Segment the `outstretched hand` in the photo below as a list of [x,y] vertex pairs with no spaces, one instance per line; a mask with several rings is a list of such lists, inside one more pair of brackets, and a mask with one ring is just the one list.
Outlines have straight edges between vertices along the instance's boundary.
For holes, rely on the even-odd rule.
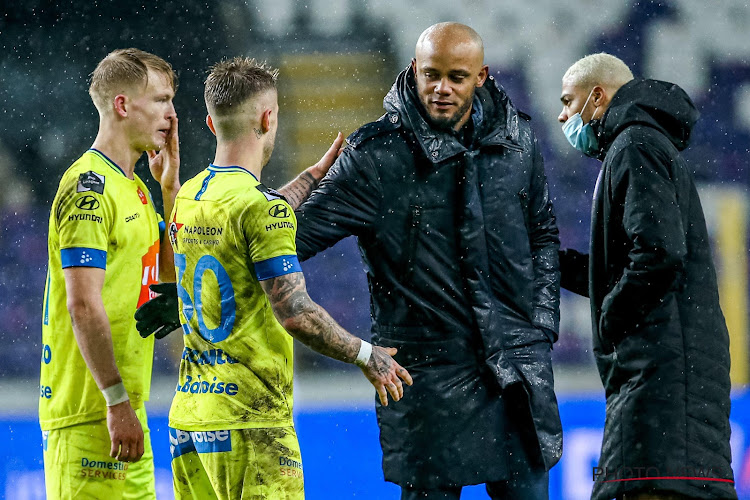
[[326,174],[335,161],[344,149],[344,137],[342,133],[338,132],[337,136],[332,144],[327,151],[319,161],[308,169],[311,174],[319,182]]
[[388,394],[390,394],[394,401],[399,401],[403,396],[404,392],[402,380],[408,385],[412,385],[413,381],[411,376],[407,370],[401,366],[392,358],[397,352],[397,348],[387,347],[382,347],[373,345],[371,356],[366,366],[361,367],[362,371],[377,391],[382,405],[388,406]]

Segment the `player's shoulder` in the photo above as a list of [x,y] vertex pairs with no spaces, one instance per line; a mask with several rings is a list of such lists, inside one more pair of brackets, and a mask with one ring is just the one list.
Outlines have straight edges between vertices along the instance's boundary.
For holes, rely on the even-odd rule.
[[402,120],[398,113],[386,113],[377,120],[363,125],[346,138],[346,146],[355,149],[372,140],[385,135],[400,128],[402,124]]
[[93,150],[89,150],[70,165],[63,175],[60,185],[62,189],[68,191],[73,189],[78,193],[86,193],[103,195],[109,179],[112,179],[117,176],[123,176],[124,174],[114,169],[118,168],[111,161],[99,153]]
[[247,201],[243,204],[242,216],[243,220],[248,222],[253,221],[262,225],[274,222],[283,222],[293,217],[293,210],[283,195],[275,189],[268,187],[259,181],[253,188],[248,190],[245,194]]
[[275,203],[281,201],[287,203],[286,198],[277,190],[268,187],[261,182],[258,182],[250,192],[252,197],[260,203]]

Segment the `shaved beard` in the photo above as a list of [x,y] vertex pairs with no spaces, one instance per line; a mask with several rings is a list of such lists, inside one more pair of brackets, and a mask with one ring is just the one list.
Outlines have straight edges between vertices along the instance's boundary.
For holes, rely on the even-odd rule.
[[471,97],[459,108],[450,116],[446,117],[445,116],[435,117],[427,113],[432,127],[438,130],[450,131],[454,131],[454,128],[471,108],[475,93],[472,93]]

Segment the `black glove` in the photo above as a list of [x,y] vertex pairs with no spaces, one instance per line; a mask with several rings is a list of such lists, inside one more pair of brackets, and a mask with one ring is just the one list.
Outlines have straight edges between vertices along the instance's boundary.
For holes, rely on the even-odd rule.
[[176,283],[161,283],[148,286],[150,290],[159,294],[154,298],[148,301],[138,308],[135,314],[136,323],[136,327],[141,337],[146,338],[153,333],[157,339],[161,339],[173,331],[181,327],[179,316],[177,289]]

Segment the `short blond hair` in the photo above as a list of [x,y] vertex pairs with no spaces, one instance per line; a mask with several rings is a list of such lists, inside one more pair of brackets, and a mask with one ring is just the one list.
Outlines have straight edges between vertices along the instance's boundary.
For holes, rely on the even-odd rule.
[[204,98],[208,109],[211,114],[223,115],[232,114],[234,110],[250,99],[269,90],[276,90],[279,71],[265,63],[246,57],[236,57],[232,59],[222,61],[212,66],[205,81]]
[[101,111],[106,110],[114,97],[123,92],[139,87],[144,88],[148,83],[148,70],[150,69],[165,76],[174,91],[177,86],[177,78],[171,65],[159,56],[134,48],[113,50],[100,62],[90,76],[89,93],[96,107]]
[[563,81],[567,81],[578,87],[582,87],[589,88],[598,85],[609,88],[617,89],[634,78],[632,73],[628,66],[620,59],[610,54],[604,52],[585,56],[577,61],[568,69],[563,77]]

